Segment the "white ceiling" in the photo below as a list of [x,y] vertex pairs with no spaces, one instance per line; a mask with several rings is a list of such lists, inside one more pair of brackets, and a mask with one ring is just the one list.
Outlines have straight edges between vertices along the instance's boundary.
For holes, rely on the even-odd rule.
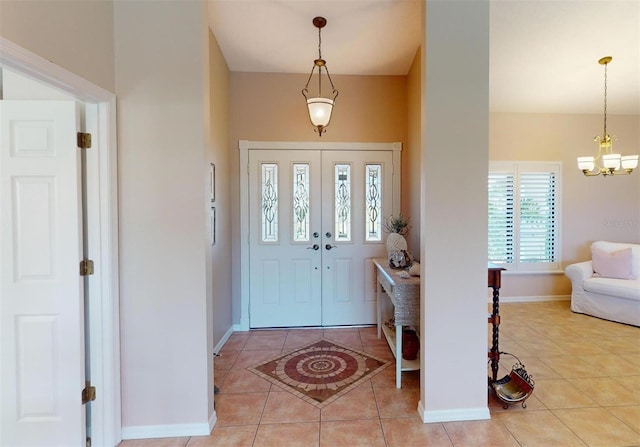
[[[570,113],[603,113],[604,68],[596,62],[603,56],[614,56],[608,67],[608,114],[640,114],[640,0],[491,0],[490,25],[490,103],[492,111]],[[209,0],[209,22],[231,71],[252,72],[309,73],[317,55],[318,33],[312,22],[314,16],[324,16],[328,21],[322,32],[322,53],[331,74],[390,75],[406,75],[421,42],[421,0]]]

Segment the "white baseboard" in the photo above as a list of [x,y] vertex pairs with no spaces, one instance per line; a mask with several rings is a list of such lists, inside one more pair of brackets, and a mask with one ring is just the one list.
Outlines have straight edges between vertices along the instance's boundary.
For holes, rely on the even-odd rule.
[[209,435],[213,430],[217,421],[217,414],[215,410],[214,410],[210,416],[209,419]]
[[[156,425],[142,426],[136,426],[122,427],[122,440],[135,439],[162,438],[177,437],[200,436],[207,436],[211,433],[212,427],[210,429],[212,418],[207,423],[197,424]],[[216,416],[215,411],[212,416],[214,425]]]
[[245,317],[241,316],[239,324],[234,325],[235,330],[238,331],[249,331],[250,329],[250,324],[249,317],[248,315]]
[[426,411],[421,400],[418,405],[418,413],[424,423],[449,422],[463,421],[484,420],[491,419],[488,407],[458,409],[434,411]]
[[223,336],[216,346],[215,346],[213,351],[214,355],[220,352],[224,345],[228,340],[230,337],[236,330],[234,326],[231,326]]
[[[563,301],[572,299],[570,295],[550,295],[548,296],[500,296],[500,303],[519,303],[538,302],[542,302]],[[493,298],[489,297],[487,302],[491,303]]]

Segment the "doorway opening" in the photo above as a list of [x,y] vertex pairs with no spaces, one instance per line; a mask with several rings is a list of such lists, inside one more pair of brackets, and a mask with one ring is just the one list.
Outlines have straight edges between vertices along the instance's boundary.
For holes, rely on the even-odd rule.
[[239,330],[263,327],[322,326],[374,324],[375,318],[374,267],[369,259],[385,255],[382,227],[385,218],[400,211],[400,143],[322,143],[260,142],[240,141],[240,153],[241,175],[240,181],[241,225],[241,321]]
[[[70,97],[85,104],[85,130],[92,134],[92,148],[86,152],[87,182],[87,224],[91,229],[87,242],[88,250],[95,267],[88,288],[90,303],[89,324],[92,328],[90,341],[92,385],[96,387],[99,398],[93,403],[91,435],[94,444],[105,445],[117,445],[121,439],[120,394],[118,268],[117,233],[117,205],[115,115],[115,95],[33,53],[26,50],[0,37],[0,68],[9,70],[37,84],[45,86],[43,90],[59,92],[63,96]],[[71,397],[79,402],[82,389]],[[3,434],[7,422],[3,419]],[[7,297],[3,294],[0,301]],[[83,356],[78,356],[79,363]]]

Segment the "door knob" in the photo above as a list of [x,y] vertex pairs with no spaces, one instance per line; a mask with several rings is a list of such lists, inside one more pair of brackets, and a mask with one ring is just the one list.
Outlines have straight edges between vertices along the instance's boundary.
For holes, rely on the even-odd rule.
[[326,244],[325,246],[326,250],[332,250],[330,249],[337,247],[334,245]]
[[314,244],[313,246],[309,247],[307,247],[307,249],[311,249],[316,251],[320,248],[318,244]]
[[333,235],[329,232],[326,232],[325,236],[328,238],[329,238]]

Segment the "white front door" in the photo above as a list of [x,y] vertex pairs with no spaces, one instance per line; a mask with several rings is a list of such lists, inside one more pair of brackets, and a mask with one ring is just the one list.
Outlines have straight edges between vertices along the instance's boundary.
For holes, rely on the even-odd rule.
[[326,326],[372,324],[376,322],[375,268],[370,259],[386,255],[383,230],[384,219],[392,213],[392,179],[393,167],[391,151],[322,151],[322,232],[325,237],[322,248],[322,267],[323,271],[322,292],[322,324]]
[[392,208],[393,151],[273,150],[250,150],[249,155],[249,267],[250,327],[321,326],[375,324],[375,303],[374,268],[369,259],[385,255],[383,229],[384,217],[390,215]]
[[0,445],[85,445],[84,409],[81,403],[81,391],[84,386],[82,285],[79,270],[81,255],[81,224],[79,178],[79,151],[76,146],[76,107],[74,102],[52,101],[0,101],[0,204],[0,370],[1,424]]
[[321,210],[319,205],[321,201],[320,151],[284,151],[266,150],[249,152],[250,256],[251,327],[321,326],[321,285],[322,271],[320,243]]

